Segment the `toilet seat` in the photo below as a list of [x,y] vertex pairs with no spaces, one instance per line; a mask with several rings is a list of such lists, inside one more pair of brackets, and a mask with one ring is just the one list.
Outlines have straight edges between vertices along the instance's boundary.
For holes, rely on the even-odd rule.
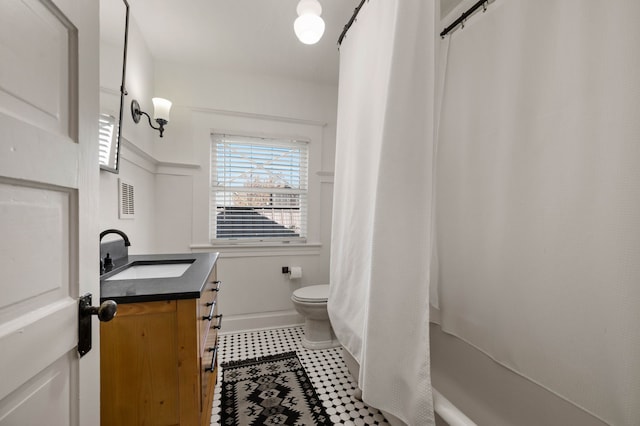
[[329,292],[329,284],[325,285],[317,285],[302,287],[298,289],[293,292],[293,298],[299,302],[310,303],[326,303],[328,298]]

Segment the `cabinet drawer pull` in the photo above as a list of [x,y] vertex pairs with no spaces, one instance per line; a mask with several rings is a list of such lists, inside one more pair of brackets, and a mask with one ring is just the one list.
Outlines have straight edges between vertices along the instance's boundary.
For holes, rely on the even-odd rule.
[[213,329],[221,329],[222,320],[223,316],[223,314],[218,314],[213,317],[218,319],[218,320],[217,324],[211,327]]
[[213,281],[214,284],[216,284],[216,287],[211,289],[211,291],[215,292],[219,292],[220,290],[220,286],[222,282],[220,281]]
[[213,313],[214,313],[216,301],[215,301],[211,303],[207,303],[207,307],[209,305],[211,305],[211,308],[209,313],[208,316],[204,316],[203,315],[202,320],[211,321],[214,316]]
[[207,351],[210,352],[214,352],[212,358],[211,365],[205,368],[206,373],[207,372],[213,372],[215,368],[215,366],[217,355],[218,346],[216,343],[216,346],[208,348]]

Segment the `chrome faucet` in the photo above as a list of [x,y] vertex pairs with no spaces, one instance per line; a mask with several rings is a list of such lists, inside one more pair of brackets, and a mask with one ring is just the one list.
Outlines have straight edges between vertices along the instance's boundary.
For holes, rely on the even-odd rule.
[[[124,248],[131,246],[128,236],[122,231],[115,229],[108,229],[101,232],[100,235],[100,243],[104,236],[111,234],[116,234],[122,237],[124,241]],[[110,256],[110,253],[106,253],[105,258],[100,257],[100,273],[109,272],[113,267],[113,260]]]

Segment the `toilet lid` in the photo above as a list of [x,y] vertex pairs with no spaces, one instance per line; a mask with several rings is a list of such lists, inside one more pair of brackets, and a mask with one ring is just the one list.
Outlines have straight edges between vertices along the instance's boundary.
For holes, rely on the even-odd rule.
[[311,302],[323,302],[327,301],[329,292],[329,285],[315,285],[303,287],[294,291],[293,295],[297,300]]

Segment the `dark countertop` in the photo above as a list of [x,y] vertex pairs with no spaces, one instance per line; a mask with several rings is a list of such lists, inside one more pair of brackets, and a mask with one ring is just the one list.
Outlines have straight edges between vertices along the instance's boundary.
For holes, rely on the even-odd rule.
[[[198,298],[206,286],[208,277],[218,258],[218,253],[189,253],[181,254],[133,255],[114,261],[114,269],[100,276],[101,291],[100,298],[101,302],[109,299],[119,303],[129,303]],[[182,263],[190,259],[195,260],[182,276],[173,278],[156,278],[106,281],[106,279],[120,272],[133,263],[140,264],[150,264],[160,261],[170,263]]]

